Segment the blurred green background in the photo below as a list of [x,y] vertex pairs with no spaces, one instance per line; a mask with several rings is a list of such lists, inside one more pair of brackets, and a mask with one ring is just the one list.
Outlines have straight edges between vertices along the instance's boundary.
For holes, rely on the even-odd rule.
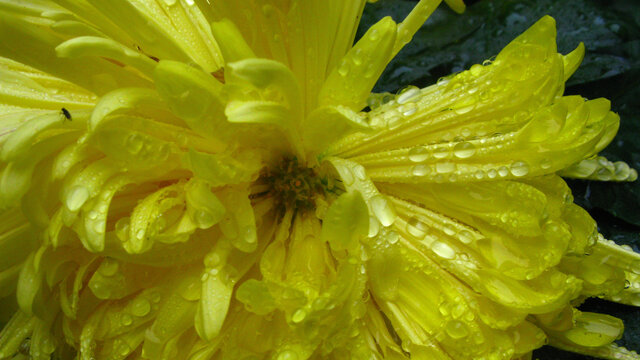
[[[494,56],[507,44],[544,15],[550,15],[556,19],[558,32],[558,51],[567,54],[583,41],[587,50],[583,63],[567,84],[565,95],[579,94],[590,99],[604,97],[612,101],[612,109],[622,117],[620,131],[612,143],[602,154],[612,161],[623,160],[636,169],[640,169],[640,64],[640,0],[536,0],[526,1],[504,0],[466,0],[468,7],[463,15],[455,14],[443,5],[438,9],[416,35],[411,43],[400,52],[382,76],[374,91],[379,92],[388,91],[394,93],[408,85],[425,86],[435,83],[440,77],[463,70]],[[588,210],[598,223],[600,232],[606,237],[621,244],[630,244],[638,253],[640,244],[640,180],[633,183],[607,183],[569,180],[576,202]],[[591,298],[580,307],[584,310],[608,313],[623,319],[626,327],[624,335],[617,343],[640,352],[640,309]],[[389,15],[400,22],[418,0],[382,0],[377,3],[368,5],[364,13],[358,37],[370,26],[384,16]],[[547,346],[534,352],[534,359],[547,360],[584,360],[593,358],[560,351]]]

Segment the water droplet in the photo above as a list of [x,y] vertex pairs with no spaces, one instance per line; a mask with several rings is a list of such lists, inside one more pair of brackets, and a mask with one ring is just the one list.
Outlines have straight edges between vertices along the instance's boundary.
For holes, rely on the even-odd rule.
[[412,174],[415,176],[424,176],[428,175],[431,171],[431,169],[429,166],[422,164],[412,167]]
[[460,142],[454,146],[454,155],[459,158],[464,159],[464,158],[468,158],[474,155],[476,151],[475,145],[469,142]]
[[436,172],[443,174],[454,172],[456,170],[456,166],[454,163],[448,162],[441,162],[436,164]]
[[386,199],[381,195],[376,195],[370,199],[371,207],[375,216],[376,216],[382,225],[386,227],[391,225],[395,220],[396,215],[389,205]]
[[352,60],[355,65],[358,66],[362,64],[363,62],[363,58],[362,49],[356,49],[353,54],[352,56]]
[[399,235],[398,233],[394,231],[390,231],[385,235],[386,241],[390,244],[396,244],[399,240]]
[[139,229],[136,233],[136,237],[138,240],[142,240],[143,239],[145,234],[145,230],[143,229]]
[[81,208],[84,203],[86,202],[89,197],[89,192],[87,188],[79,185],[80,186],[75,186],[69,190],[68,194],[66,198],[66,202],[67,208],[71,211],[76,211]]
[[414,86],[410,86],[406,88],[397,96],[396,101],[399,104],[404,104],[415,97],[420,93],[420,89]]
[[447,244],[443,242],[439,241],[436,241],[431,244],[431,248],[434,253],[442,258],[450,260],[455,258],[455,251]]
[[278,353],[276,360],[298,360],[298,355],[294,352],[290,350],[285,350]]
[[416,239],[420,240],[424,238],[428,230],[426,224],[425,224],[417,218],[416,217],[412,217],[407,223],[406,229],[408,233],[415,237]]
[[95,211],[93,210],[88,213],[88,218],[94,220],[98,217],[98,213]]
[[550,168],[552,164],[551,160],[550,160],[546,158],[544,159],[542,159],[540,163],[540,167],[545,170]]
[[425,147],[421,146],[416,146],[418,147],[411,148],[408,153],[409,159],[410,161],[415,162],[422,162],[428,159],[429,155],[428,151]]
[[447,333],[451,338],[455,339],[459,339],[467,336],[469,332],[466,324],[458,320],[452,320],[447,323],[445,329]]
[[403,105],[401,109],[398,109],[402,112],[403,116],[408,116],[412,115],[417,112],[418,108],[418,106],[414,103],[408,103],[404,105]]
[[443,228],[443,232],[448,236],[452,236],[456,234],[456,232],[453,226],[449,224],[446,224]]
[[[118,346],[118,351],[120,355],[124,356],[128,355],[131,351],[131,347],[125,342],[123,340]],[[170,0],[166,0],[164,1],[168,1]],[[172,0],[174,1],[176,0]]]
[[292,322],[297,323],[298,323],[302,322],[305,318],[307,314],[305,310],[303,309],[299,309],[293,314],[292,318]]
[[511,165],[510,170],[513,175],[517,177],[519,177],[526,176],[529,172],[529,168],[528,164],[522,161],[516,161]]
[[339,66],[338,71],[339,75],[343,77],[347,76],[349,72],[349,65],[347,61],[345,60],[343,60]]
[[99,220],[94,223],[93,230],[95,233],[100,234],[104,233],[105,231],[106,222],[103,220]]
[[159,303],[161,299],[161,296],[159,292],[155,291],[150,294],[151,301],[154,303]]
[[128,241],[129,233],[129,219],[128,217],[119,218],[115,225],[115,229],[116,235],[120,240],[124,242]]
[[176,2],[178,0],[164,0],[165,4],[169,6],[173,6]]
[[138,317],[142,317],[146,315],[150,312],[151,308],[149,301],[143,298],[138,298],[133,301],[133,303],[131,306],[131,310],[132,314]]
[[202,229],[206,229],[210,227],[214,224],[215,220],[213,216],[207,211],[203,210],[198,210],[194,212],[193,219],[197,226]]
[[469,71],[472,75],[477,77],[477,76],[481,75],[481,74],[483,70],[483,66],[479,64],[473,64],[469,70]]
[[205,256],[204,263],[206,267],[211,268],[215,267],[219,265],[221,261],[221,256],[216,252],[211,252]]
[[127,313],[123,313],[121,316],[121,321],[123,325],[127,326],[131,325],[133,321],[132,317],[128,314]]
[[442,77],[437,80],[437,84],[438,86],[442,86],[447,85],[450,81],[450,79],[446,77]]
[[502,166],[498,168],[498,174],[500,177],[504,177],[508,176],[509,172],[509,168],[508,170],[505,166]]
[[99,272],[104,276],[108,277],[112,276],[116,274],[119,268],[119,263],[115,260],[107,257],[103,261],[99,269]]
[[372,29],[369,34],[369,36],[370,40],[375,41],[377,41],[380,37],[379,31],[376,29]]
[[463,230],[458,233],[458,238],[462,243],[467,244],[471,243],[472,242],[474,238],[472,233],[466,230]]

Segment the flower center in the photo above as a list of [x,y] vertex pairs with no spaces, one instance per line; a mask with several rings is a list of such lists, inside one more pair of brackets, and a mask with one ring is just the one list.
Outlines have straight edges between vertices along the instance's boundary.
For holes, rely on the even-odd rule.
[[303,209],[313,209],[315,206],[315,201],[318,196],[323,196],[328,189],[328,180],[318,175],[314,169],[299,163],[297,157],[283,159],[277,166],[266,171],[262,177],[269,187],[269,194],[275,197],[281,206],[288,208]]

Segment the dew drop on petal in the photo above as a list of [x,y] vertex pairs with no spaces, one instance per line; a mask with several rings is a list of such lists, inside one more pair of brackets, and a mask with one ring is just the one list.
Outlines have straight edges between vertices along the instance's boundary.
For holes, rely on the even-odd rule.
[[436,241],[431,244],[431,248],[434,253],[442,258],[450,260],[455,258],[455,251],[447,244],[443,242],[439,241]]
[[425,147],[419,146],[410,149],[408,154],[409,158],[410,161],[415,162],[422,162],[428,159],[429,155],[428,151]]
[[278,353],[276,360],[298,360],[298,355],[294,352],[290,350],[286,350]]
[[455,339],[459,339],[467,336],[469,332],[466,324],[461,321],[457,320],[452,320],[447,323],[445,329],[447,333],[451,338]]
[[292,321],[295,323],[299,323],[303,321],[305,318],[307,314],[305,310],[303,309],[299,309],[293,314],[292,319]]
[[405,89],[397,96],[396,101],[399,104],[404,104],[408,102],[415,97],[420,93],[420,89],[414,86],[410,86]]
[[135,299],[131,307],[131,311],[133,315],[140,317],[142,317],[146,315],[150,312],[151,308],[149,301],[143,298],[137,298],[139,299]]
[[104,276],[108,277],[112,276],[116,274],[119,268],[119,265],[117,261],[113,259],[107,257],[102,263],[100,267],[99,268],[99,272]]
[[381,195],[377,195],[371,198],[371,207],[374,214],[383,226],[387,227],[391,225],[395,220],[395,214],[388,203],[388,201]]
[[529,172],[529,168],[528,164],[522,161],[516,161],[511,165],[510,170],[513,176],[520,177],[526,176]]
[[441,174],[445,174],[453,172],[456,170],[456,166],[454,163],[448,162],[441,162],[436,164],[436,171]]
[[462,243],[467,244],[471,243],[473,240],[473,234],[470,232],[466,230],[463,230],[457,234],[458,238]]
[[422,164],[414,166],[413,166],[411,171],[412,175],[420,177],[428,175],[431,171],[430,167],[426,165]]
[[399,234],[396,232],[395,231],[391,231],[385,235],[386,241],[390,244],[396,244],[399,240]]
[[427,228],[426,224],[425,224],[417,218],[416,217],[412,217],[407,223],[406,229],[408,233],[415,237],[415,238],[420,240],[424,238],[427,232]]
[[463,159],[468,158],[474,155],[476,151],[475,145],[469,142],[460,142],[454,146],[454,155],[458,158],[459,158]]
[[349,72],[349,65],[347,61],[343,60],[339,66],[338,71],[339,75],[343,77],[347,76]]
[[133,321],[132,317],[128,314],[127,313],[123,313],[121,316],[121,321],[123,325],[127,326],[131,325]]

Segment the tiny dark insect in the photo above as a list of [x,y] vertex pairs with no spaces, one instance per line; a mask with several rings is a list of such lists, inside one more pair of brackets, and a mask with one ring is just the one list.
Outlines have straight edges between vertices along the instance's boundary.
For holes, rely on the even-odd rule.
[[61,110],[61,114],[68,120],[71,121],[72,119],[71,115],[67,109],[66,108],[62,108]]

